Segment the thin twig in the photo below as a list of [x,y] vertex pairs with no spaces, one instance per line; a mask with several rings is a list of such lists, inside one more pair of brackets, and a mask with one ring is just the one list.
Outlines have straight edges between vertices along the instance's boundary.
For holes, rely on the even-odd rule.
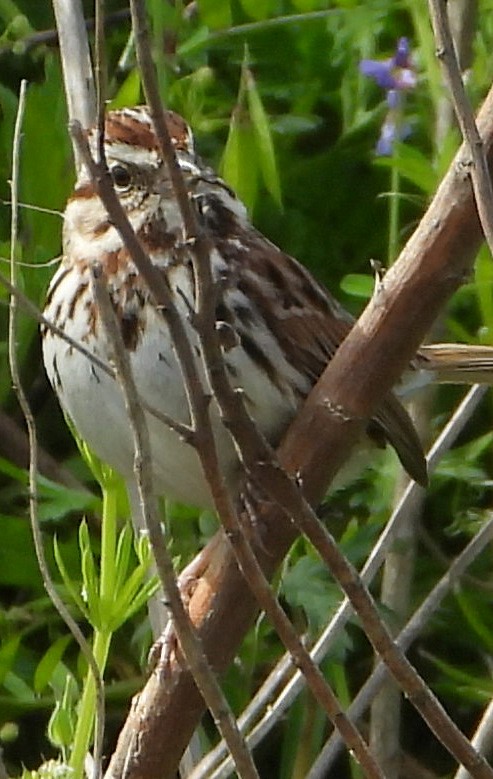
[[[491,541],[493,537],[493,518],[490,518],[482,528],[450,565],[449,569],[434,587],[397,637],[396,642],[403,651],[407,650],[439,607],[445,597],[468,568]],[[348,713],[355,721],[361,717],[382,683],[388,676],[388,670],[384,663],[380,662],[360,690],[348,709]],[[322,750],[309,775],[310,779],[321,779],[329,769],[343,746],[338,734],[334,732]]]
[[460,69],[455,50],[454,42],[450,27],[446,0],[429,0],[429,6],[437,48],[437,55],[442,63],[446,79],[449,86],[456,116],[464,139],[468,146],[472,160],[470,172],[478,213],[486,240],[493,256],[493,189],[487,163],[482,140],[478,130],[473,112],[465,90]]
[[[238,720],[242,732],[246,732],[251,723],[256,722],[246,738],[251,749],[258,745],[285,712],[305,686],[305,680],[302,674],[298,671],[292,675],[274,701],[272,699],[275,688],[284,683],[285,676],[292,671],[292,663],[289,654],[281,659]],[[427,455],[428,473],[432,473],[443,456],[452,446],[489,388],[477,385],[470,389],[430,449]],[[415,482],[410,482],[375,545],[360,574],[362,581],[368,585],[372,582],[382,563],[406,514],[408,504],[421,489]],[[318,664],[325,658],[328,652],[354,612],[349,600],[345,598],[311,650],[312,659]],[[225,745],[221,742],[203,758],[193,774],[193,779],[224,779],[228,774],[231,764],[226,755]],[[258,720],[259,710],[266,708],[262,719]]]
[[[491,755],[493,747],[493,701],[490,701],[484,713],[471,741],[474,747],[484,755]],[[461,766],[453,779],[470,779],[470,774]]]
[[[109,214],[131,254],[132,258],[148,284],[155,298],[157,304],[165,313],[184,374],[189,380],[185,386],[195,388],[192,399],[195,408],[200,407],[201,412],[207,414],[208,400],[202,389],[188,337],[183,323],[175,305],[167,282],[158,269],[151,264],[132,228],[113,189],[105,168],[93,160],[85,135],[77,123],[72,124],[72,134],[78,146],[79,150]],[[223,731],[224,723],[221,719],[224,711],[213,706],[214,717],[219,717],[218,725]],[[186,649],[188,644],[185,638],[179,632],[179,637]],[[156,559],[157,570],[160,571],[160,560]],[[239,755],[235,747],[235,754]],[[213,442],[212,431],[210,435]]]
[[[341,9],[328,9],[326,10],[280,16],[255,22],[241,24],[210,32],[205,40],[201,40],[200,46],[205,48],[208,44],[223,40],[229,37],[245,36],[250,34],[261,33],[265,30],[270,28],[320,20],[336,13],[341,13]],[[58,44],[59,34],[57,29],[46,29],[48,30],[37,31],[15,42],[17,44],[21,43],[27,51],[41,45],[53,46]],[[104,19],[105,29],[115,26],[130,19],[130,9],[124,9],[107,14]],[[88,32],[95,30],[95,18],[85,19],[85,27]],[[7,42],[0,45],[0,54],[13,48],[13,42]]]
[[[44,586],[53,604],[80,648],[93,674],[96,691],[96,706],[94,779],[99,779],[101,772],[105,709],[103,685],[97,664],[90,646],[58,593],[51,577],[46,559],[38,515],[37,481],[38,477],[38,458],[37,435],[35,421],[22,385],[17,360],[17,297],[11,294],[10,303],[9,332],[8,344],[10,368],[13,386],[25,419],[29,438],[30,454],[29,477],[29,508],[32,532],[38,564]],[[18,226],[18,188],[21,133],[27,83],[24,79],[21,83],[18,112],[15,125],[13,146],[11,191],[12,195],[11,244],[11,287],[17,288],[17,276],[15,260]]]
[[[94,124],[95,114],[95,102],[94,85],[88,40],[86,32],[82,4],[81,0],[53,0],[53,5],[59,37],[60,50],[68,112],[70,121],[79,120],[85,128]],[[80,159],[75,145],[74,152],[77,171],[80,166]]]
[[237,772],[242,779],[259,779],[251,756],[237,727],[236,721],[217,680],[208,662],[199,639],[183,603],[175,575],[172,560],[164,542],[159,515],[159,510],[152,477],[152,459],[148,429],[143,410],[140,405],[128,355],[123,342],[100,267],[93,266],[93,289],[106,335],[112,347],[117,377],[124,396],[126,408],[134,437],[135,457],[134,467],[144,519],[162,587],[165,592],[177,635],[189,666],[220,731],[227,743],[234,760]]
[[[393,384],[440,308],[468,273],[481,238],[480,227],[474,207],[472,190],[453,163],[415,233],[386,279],[386,290],[392,293],[378,309],[371,305],[354,332],[338,350],[339,359],[331,364],[289,428],[279,448],[280,459],[291,474],[302,473],[305,492],[314,503],[320,500],[330,476],[346,454],[359,428],[327,419],[323,398],[328,396],[349,400],[363,418],[370,417],[385,386]],[[208,647],[215,651],[218,667],[226,667],[249,622],[253,607],[250,595],[232,564],[229,546],[219,535],[203,588],[199,586],[191,601]],[[192,687],[186,670],[175,669],[169,686],[165,691],[152,684],[147,686],[140,697],[146,708],[137,706],[121,733],[118,748],[111,765],[113,776],[121,776],[121,758],[137,724],[136,718],[152,710],[155,716],[147,721],[156,735],[172,727],[178,709],[184,725],[180,732],[174,731],[173,738],[150,739],[142,746],[153,748],[152,756],[148,751],[146,766],[149,778],[172,774],[177,754],[197,723],[201,710],[200,697]],[[263,541],[266,554],[259,553],[266,571],[272,572],[295,535],[295,531],[275,504],[266,505]],[[483,104],[478,121],[493,165],[493,88]],[[236,622],[225,632],[223,614],[229,608],[235,608]],[[215,585],[213,589],[206,588],[210,579]],[[218,592],[217,582],[227,585]]]
[[[456,758],[467,765],[479,777],[493,777],[493,772],[471,746],[467,740],[446,714],[443,708],[408,661],[397,649],[381,620],[371,597],[359,580],[355,571],[340,553],[333,539],[322,526],[308,504],[303,498],[297,486],[277,465],[272,450],[260,436],[245,410],[239,397],[230,386],[224,366],[217,358],[218,346],[210,331],[199,326],[198,330],[209,380],[228,426],[241,452],[244,463],[254,482],[261,484],[263,489],[288,513],[308,536],[343,587],[356,608],[372,643],[390,665],[392,672],[429,725]],[[210,266],[204,262],[198,247],[195,253],[198,279],[209,293],[211,289],[210,277]],[[136,41],[137,49],[144,33],[144,28],[136,30]],[[354,419],[353,434],[361,427],[362,423]],[[138,13],[132,10],[134,23],[139,23]],[[260,580],[248,581],[250,585],[262,586]],[[137,0],[133,0],[132,9],[137,5]],[[157,106],[152,106],[151,113],[155,112]],[[149,75],[143,68],[143,76]],[[246,554],[245,561],[251,562]],[[144,16],[141,6],[140,13]]]
[[[212,277],[208,237],[202,233],[196,214],[191,204],[169,135],[157,87],[157,82],[150,52],[145,11],[143,4],[137,0],[132,0],[131,6],[138,58],[147,99],[163,156],[166,161],[184,223],[187,241],[193,240],[193,251],[195,275],[197,280],[195,326],[200,339],[205,366],[210,383],[214,387],[212,373],[219,372],[226,377],[223,357],[217,336],[215,314],[216,286]],[[348,723],[335,696],[318,669],[311,661],[309,655],[277,601],[243,532],[208,447],[200,451],[202,465],[210,486],[220,518],[230,539],[242,571],[260,606],[264,609],[299,666],[303,669],[313,693],[339,729],[349,747],[364,767],[368,776],[382,776],[380,771],[359,732]]]

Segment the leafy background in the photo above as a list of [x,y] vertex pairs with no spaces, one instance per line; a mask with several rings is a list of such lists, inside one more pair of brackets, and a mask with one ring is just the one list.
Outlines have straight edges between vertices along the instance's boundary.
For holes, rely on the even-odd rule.
[[[371,288],[370,257],[387,263],[389,240],[389,192],[399,180],[399,240],[402,245],[416,224],[459,142],[454,125],[439,135],[437,127],[445,98],[424,0],[381,0],[326,2],[314,0],[202,0],[188,6],[148,0],[162,91],[167,104],[184,115],[194,128],[200,153],[226,176],[246,199],[257,227],[308,267],[356,314]],[[84,671],[75,646],[47,598],[37,569],[27,515],[27,475],[16,445],[24,425],[12,391],[7,358],[7,295],[0,286],[0,740],[7,766],[14,775],[56,753],[61,738],[47,728],[56,701],[61,699],[68,674],[77,686]],[[50,4],[19,0],[0,0],[0,257],[9,256],[11,145],[20,78],[29,79],[21,158],[21,201],[56,213],[23,209],[17,254],[22,290],[40,307],[54,267],[48,263],[60,253],[61,210],[74,182],[57,42],[40,42],[37,33],[55,28]],[[470,734],[491,694],[491,656],[493,651],[491,553],[488,549],[411,649],[412,659],[460,725]],[[54,536],[73,582],[80,582],[79,526],[85,516],[95,556],[99,550],[100,493],[68,430],[43,373],[37,324],[23,315],[18,329],[18,360],[38,425],[41,447],[54,458],[50,479],[40,479],[42,528],[54,575],[60,580],[53,556]],[[418,544],[409,608],[417,605],[471,535],[489,515],[491,499],[491,401],[488,397],[434,478],[419,521]],[[375,452],[371,465],[355,483],[338,491],[323,507],[324,515],[352,561],[361,564],[389,514],[397,468],[393,456]],[[398,38],[405,35],[411,43],[420,81],[406,104],[412,134],[390,160],[377,160],[373,152],[386,111],[381,90],[358,72],[362,57],[391,57]],[[306,542],[297,542],[278,582],[281,598],[297,625],[313,636],[339,602],[339,594]],[[302,777],[319,749],[327,725],[308,695],[303,697],[258,751],[262,776]],[[110,752],[131,696],[145,679],[145,660],[151,639],[143,608],[115,632],[106,672],[109,708],[106,753]],[[482,251],[475,276],[465,284],[445,311],[438,330],[441,339],[490,342],[493,312],[491,259]],[[282,651],[268,624],[260,619],[245,641],[239,659],[224,681],[235,710],[239,712]],[[130,105],[142,100],[133,57],[121,60],[130,33],[125,2],[108,2],[107,49],[112,105]],[[324,668],[346,702],[372,666],[371,652],[357,625],[352,623]],[[472,103],[477,106],[492,80],[493,2],[481,0],[471,37],[473,52],[467,85]],[[449,759],[411,710],[404,706],[402,746],[418,777],[420,764],[439,777],[453,770]],[[183,563],[212,534],[215,519],[179,506],[166,505],[173,552]],[[427,435],[434,436],[456,405],[463,391],[450,387],[432,395]],[[358,775],[345,758],[332,776]],[[210,722],[205,721],[205,738],[215,738]],[[87,18],[92,16],[91,2],[85,2]]]

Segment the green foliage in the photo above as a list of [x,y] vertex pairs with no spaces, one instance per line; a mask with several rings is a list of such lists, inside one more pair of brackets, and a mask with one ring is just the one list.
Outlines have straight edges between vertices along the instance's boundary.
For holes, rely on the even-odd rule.
[[[436,146],[436,118],[444,93],[425,1],[341,0],[328,5],[320,0],[198,1],[195,13],[183,13],[183,4],[149,0],[148,7],[163,99],[193,124],[201,154],[220,170],[245,201],[258,228],[301,261],[356,314],[375,286],[369,259],[388,262],[390,201],[398,205],[397,244],[405,243],[457,148],[458,132],[452,128]],[[40,362],[37,324],[22,314],[18,336],[18,357],[35,411],[41,445],[69,469],[80,486],[69,488],[39,476],[40,516],[50,568],[67,603],[91,638],[106,679],[116,729],[141,679],[150,639],[144,604],[157,585],[149,576],[149,550],[145,538],[134,539],[127,521],[128,505],[121,483],[78,442],[84,462],[49,391]],[[32,772],[21,765],[39,765],[41,755],[56,754],[68,762],[75,738],[78,764],[92,736],[94,701],[90,677],[74,643],[44,594],[27,519],[27,475],[12,447],[4,445],[0,465],[0,735],[11,774],[34,777],[61,776],[68,767],[49,761]],[[60,67],[56,48],[29,44],[30,34],[53,27],[49,3],[0,1],[0,258],[8,257],[10,248],[9,176],[19,78],[29,78],[21,157],[21,229],[17,252],[22,288],[39,305],[53,270],[45,264],[60,253],[60,214],[74,181]],[[488,552],[477,561],[471,574],[485,586],[463,588],[450,598],[420,639],[416,659],[453,712],[471,729],[492,692],[486,659],[491,653],[491,572]],[[422,515],[427,547],[419,548],[412,598],[417,604],[443,572],[443,560],[429,551],[437,547],[451,558],[485,518],[491,490],[491,401],[487,399],[457,446],[439,465]],[[375,454],[373,469],[329,498],[321,513],[351,559],[360,566],[388,515],[397,468],[390,456]],[[420,79],[409,106],[412,135],[389,158],[376,160],[373,151],[385,111],[382,94],[358,72],[362,57],[389,57],[399,36],[410,37]],[[279,580],[279,596],[298,627],[312,639],[340,603],[340,593],[310,545],[300,540],[292,549]],[[324,738],[325,720],[307,695],[293,707],[265,749],[266,776],[303,776]],[[446,308],[440,338],[493,343],[493,272],[489,253],[481,250],[474,275]],[[260,617],[225,680],[226,693],[239,711],[283,651],[268,622]],[[367,645],[354,625],[348,626],[323,668],[346,704],[373,661]],[[172,554],[184,565],[216,529],[212,515],[167,503],[164,507]],[[140,78],[132,55],[123,69],[116,67],[128,41],[129,23],[122,20],[108,29],[109,97],[112,108],[142,101]],[[474,58],[468,77],[468,92],[476,106],[491,82],[492,2],[480,0],[479,23],[473,40]],[[20,424],[7,366],[7,310],[0,306],[0,410]],[[448,389],[435,397],[431,425],[434,432],[452,412],[459,393]],[[417,738],[416,757],[426,763],[436,751],[432,738]],[[35,716],[36,735],[23,750]],[[124,0],[114,0],[111,11],[126,7]],[[280,757],[272,770],[272,756],[280,745]],[[444,759],[440,773],[453,770]],[[0,302],[6,304],[7,295],[0,287]],[[338,777],[351,775],[343,766]],[[410,734],[417,722],[409,717]]]

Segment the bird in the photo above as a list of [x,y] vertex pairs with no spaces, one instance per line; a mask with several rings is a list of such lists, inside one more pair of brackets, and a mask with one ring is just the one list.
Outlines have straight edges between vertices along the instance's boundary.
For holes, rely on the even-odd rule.
[[[90,274],[99,266],[112,304],[140,398],[145,404],[150,437],[153,484],[157,493],[180,502],[203,508],[212,507],[211,493],[194,447],[172,426],[152,414],[152,408],[183,426],[191,421],[181,368],[173,346],[165,310],[156,305],[115,225],[111,221],[88,170],[83,163],[64,213],[62,260],[50,284],[45,301],[42,341],[45,370],[62,408],[82,438],[99,457],[128,479],[133,476],[134,443],[122,393],[114,376],[101,367],[111,362],[112,348],[105,333]],[[166,110],[165,121],[189,198],[201,228],[210,241],[210,267],[219,292],[215,307],[216,324],[229,381],[240,390],[252,419],[270,444],[275,447],[316,382],[355,322],[352,316],[298,261],[285,253],[254,227],[244,205],[224,180],[197,155],[192,129],[180,115]],[[193,253],[147,106],[107,111],[104,127],[104,147],[108,169],[118,198],[148,258],[167,281],[191,345],[200,376],[206,380],[199,339],[190,319],[195,297]],[[365,437],[380,447],[390,443],[410,477],[424,486],[428,481],[423,448],[408,413],[394,392],[386,393],[366,428]],[[492,383],[493,348],[445,344],[422,347],[410,365],[410,372],[434,380]],[[235,445],[222,423],[217,403],[212,397],[210,413],[222,474],[232,492],[240,485],[242,471]],[[94,127],[87,133],[90,147],[95,155],[99,135]],[[86,352],[74,347],[76,341]]]

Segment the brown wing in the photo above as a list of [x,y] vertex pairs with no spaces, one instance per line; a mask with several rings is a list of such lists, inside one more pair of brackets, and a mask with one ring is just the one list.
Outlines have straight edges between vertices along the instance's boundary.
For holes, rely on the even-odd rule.
[[[233,282],[250,301],[255,301],[257,312],[275,335],[288,362],[309,379],[311,386],[315,383],[352,327],[354,320],[326,290],[314,280],[310,273],[295,260],[282,252],[252,228],[236,233],[236,241],[225,240],[219,251],[239,269]],[[395,449],[403,465],[412,478],[424,486],[427,482],[426,463],[420,441],[408,414],[394,395],[390,392],[384,399],[368,427],[368,434],[382,446],[387,440]],[[274,298],[277,305],[272,306]]]

